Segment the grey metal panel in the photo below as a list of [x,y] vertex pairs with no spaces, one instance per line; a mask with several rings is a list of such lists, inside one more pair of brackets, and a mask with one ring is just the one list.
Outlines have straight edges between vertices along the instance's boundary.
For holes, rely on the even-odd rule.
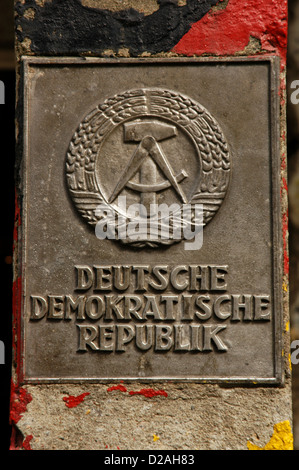
[[[23,63],[24,103],[24,196],[22,220],[23,234],[23,353],[25,382],[102,381],[124,380],[153,381],[167,380],[242,383],[281,383],[281,241],[279,191],[279,118],[278,93],[279,61],[269,57],[259,59],[130,59],[118,60],[63,58],[24,58]],[[183,236],[171,243],[141,241],[98,239],[95,233],[98,203],[104,202],[118,213],[119,208],[113,199],[114,194],[125,194],[130,204],[142,201],[172,204],[203,204],[203,246],[198,250],[188,250]],[[147,152],[138,168],[130,174],[130,163],[138,148]],[[142,133],[140,138],[128,138],[125,123]],[[127,288],[119,285],[118,274],[129,275]],[[176,129],[174,137],[165,136],[171,127]],[[162,190],[157,191],[157,185],[164,185]],[[143,134],[147,124],[149,135]]]

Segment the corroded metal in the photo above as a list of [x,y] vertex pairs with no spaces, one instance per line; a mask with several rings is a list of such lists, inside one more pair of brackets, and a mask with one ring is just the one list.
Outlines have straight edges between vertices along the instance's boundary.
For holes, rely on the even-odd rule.
[[[25,58],[23,62],[24,112],[23,294],[23,373],[25,382],[47,381],[176,380],[281,383],[281,261],[279,192],[278,83],[279,65],[276,59],[222,59],[119,60],[56,58]],[[160,218],[156,214],[127,214],[127,209],[137,204],[145,208],[175,205],[180,216]],[[202,245],[194,245],[185,234],[174,237],[178,227],[201,228]],[[157,221],[153,238],[147,227],[152,218]],[[203,217],[196,226],[196,205],[203,209]],[[171,227],[167,238],[162,230],[171,218]],[[106,221],[107,238],[97,236]],[[182,210],[188,206],[191,215],[187,221]],[[119,197],[126,197],[126,206],[120,206]]]

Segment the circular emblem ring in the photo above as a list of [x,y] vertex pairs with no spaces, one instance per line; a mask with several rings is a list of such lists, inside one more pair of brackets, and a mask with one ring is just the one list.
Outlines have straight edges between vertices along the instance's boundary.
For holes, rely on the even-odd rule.
[[[203,212],[202,225],[204,226],[215,216],[225,197],[229,183],[231,166],[228,145],[218,123],[204,107],[187,96],[170,90],[155,88],[142,88],[121,93],[106,100],[85,117],[74,134],[68,148],[66,163],[67,184],[71,198],[79,213],[88,224],[95,226],[105,220],[118,220],[118,225],[113,224],[114,232],[110,238],[138,247],[154,247],[171,244],[184,239],[184,232],[178,237],[171,236],[182,221],[175,216],[166,220],[155,215],[156,225],[155,237],[149,237],[148,230],[149,211],[143,219],[138,216],[138,221],[144,220],[145,231],[142,236],[142,229],[136,237],[128,237],[126,229],[130,223],[136,221],[136,216],[119,205],[119,198],[124,195],[132,205],[140,202],[144,208],[174,203],[179,209],[184,205],[191,209],[188,224],[196,224],[195,207],[201,205]],[[166,221],[170,227],[169,237],[163,236],[163,227]]]

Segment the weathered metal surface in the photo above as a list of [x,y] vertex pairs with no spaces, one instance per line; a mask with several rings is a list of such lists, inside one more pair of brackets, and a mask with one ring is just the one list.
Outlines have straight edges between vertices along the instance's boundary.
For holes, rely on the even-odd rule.
[[[196,60],[126,60],[26,58],[23,62],[24,108],[23,296],[23,378],[25,382],[93,380],[180,380],[279,383],[281,379],[281,267],[279,188],[278,91],[279,64],[276,59]],[[174,237],[175,223],[171,224],[170,237],[163,236],[163,218],[159,218],[151,239],[148,230],[149,217],[142,215],[143,225],[125,212],[131,204],[141,204],[148,209],[154,204],[188,206],[191,211],[191,228],[203,226],[202,247],[192,246],[185,235]],[[109,218],[110,239],[99,239],[104,215]],[[193,214],[197,203],[204,210],[197,226]],[[118,196],[126,196],[126,207],[120,207]]]

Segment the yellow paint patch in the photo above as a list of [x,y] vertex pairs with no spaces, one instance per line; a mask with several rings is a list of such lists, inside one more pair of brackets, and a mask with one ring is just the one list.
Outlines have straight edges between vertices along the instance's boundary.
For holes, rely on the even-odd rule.
[[290,352],[288,356],[289,364],[290,371],[292,371],[292,364],[291,359],[291,355]]
[[283,285],[283,289],[286,293],[288,291],[288,287],[286,282],[284,282]]
[[286,324],[285,329],[286,332],[288,332],[290,328],[290,323],[289,320]]
[[247,448],[250,450],[293,450],[293,436],[291,428],[289,421],[284,421],[276,424],[273,428],[273,432],[272,436],[270,440],[264,447],[260,447],[255,445],[248,441],[247,444]]
[[155,442],[161,438],[155,434],[153,434],[153,441]]

